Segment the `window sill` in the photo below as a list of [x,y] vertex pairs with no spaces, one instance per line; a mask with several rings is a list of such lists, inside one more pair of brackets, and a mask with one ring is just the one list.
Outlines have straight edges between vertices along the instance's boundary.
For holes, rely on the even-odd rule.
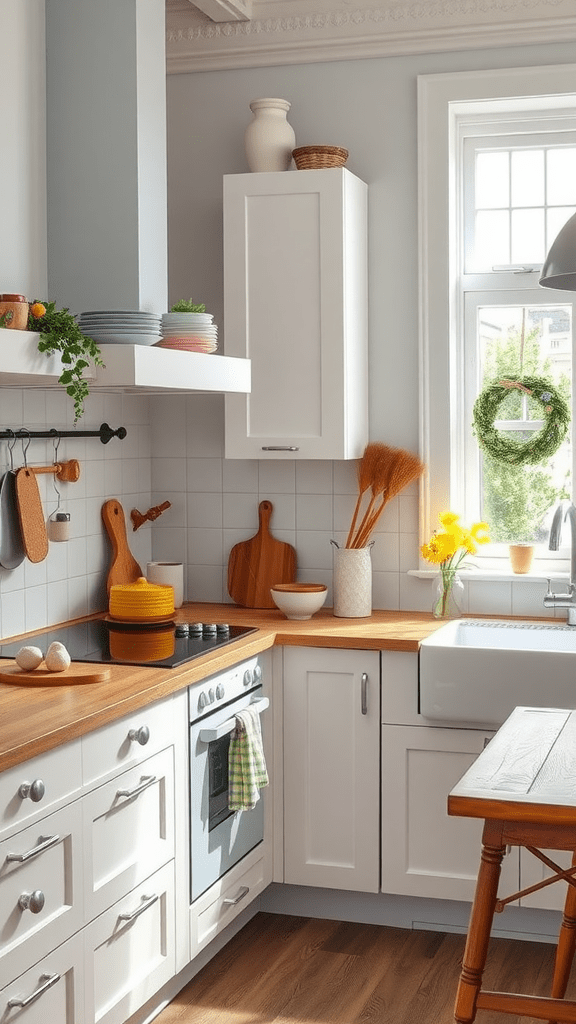
[[[509,582],[547,582],[548,578],[555,581],[564,580],[570,580],[569,563],[562,561],[551,563],[541,560],[526,574],[514,574],[509,566],[496,564],[479,566],[458,570],[458,574],[464,582]],[[423,580],[430,580],[438,575],[439,570],[431,569],[415,569],[408,571],[408,575]]]

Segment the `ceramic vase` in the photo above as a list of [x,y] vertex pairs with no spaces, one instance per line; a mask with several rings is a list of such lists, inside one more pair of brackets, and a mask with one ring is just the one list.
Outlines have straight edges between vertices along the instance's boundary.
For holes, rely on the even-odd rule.
[[461,617],[464,599],[464,585],[458,573],[447,570],[433,579],[433,594],[432,611],[435,618],[442,619],[451,619]]
[[341,617],[367,617],[371,615],[372,609],[372,569],[370,547],[356,549],[350,548],[340,548],[335,545],[333,575],[333,595],[334,615]]
[[531,568],[534,554],[534,546],[527,544],[511,544],[509,547],[509,554],[512,571],[516,574],[524,574],[529,572]]
[[295,132],[287,120],[287,113],[290,108],[290,102],[277,98],[260,98],[249,103],[254,116],[252,121],[246,129],[244,139],[246,156],[251,172],[285,171],[289,169],[292,161],[292,152],[295,146]]

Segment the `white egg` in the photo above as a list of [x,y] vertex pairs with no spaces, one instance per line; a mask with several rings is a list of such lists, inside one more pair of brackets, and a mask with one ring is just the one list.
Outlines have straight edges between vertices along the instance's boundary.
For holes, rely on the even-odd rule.
[[46,668],[51,672],[60,672],[65,670],[71,665],[71,658],[65,646],[59,642],[52,642],[49,647],[45,657]]
[[15,659],[18,666],[25,671],[36,669],[40,665],[43,660],[43,653],[38,647],[32,646],[23,646],[18,652]]

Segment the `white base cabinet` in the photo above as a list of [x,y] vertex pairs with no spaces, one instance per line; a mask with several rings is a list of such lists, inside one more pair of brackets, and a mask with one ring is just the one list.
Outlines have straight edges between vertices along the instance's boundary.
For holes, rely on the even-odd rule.
[[359,459],[368,440],[367,275],[367,185],[343,167],[289,172],[230,175],[224,176],[224,304],[226,355],[251,358],[252,382],[250,395],[227,394],[225,400],[225,458],[260,459]]
[[46,956],[31,968],[0,990],[0,1021],[21,1024],[85,1024],[83,952],[82,943],[77,937],[73,937]]
[[285,647],[284,655],[284,880],[288,883],[376,893],[379,888],[379,753],[380,692],[378,652],[368,651]]

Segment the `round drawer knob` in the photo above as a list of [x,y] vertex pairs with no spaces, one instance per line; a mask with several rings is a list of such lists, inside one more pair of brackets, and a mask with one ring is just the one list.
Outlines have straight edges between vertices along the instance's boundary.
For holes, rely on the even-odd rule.
[[29,798],[32,802],[37,802],[41,801],[45,794],[45,785],[41,779],[35,779],[32,783],[24,782],[20,785],[18,792],[21,799]]
[[247,669],[244,673],[243,678],[243,682],[244,686],[250,686],[253,681],[253,674],[251,669]]
[[45,896],[42,890],[34,890],[36,891],[22,893],[19,898],[18,905],[21,910],[30,910],[31,913],[36,914],[41,912],[45,903]]
[[132,741],[136,741],[142,746],[148,743],[150,736],[150,732],[148,726],[142,726],[137,729],[131,729],[128,734],[128,738]]

